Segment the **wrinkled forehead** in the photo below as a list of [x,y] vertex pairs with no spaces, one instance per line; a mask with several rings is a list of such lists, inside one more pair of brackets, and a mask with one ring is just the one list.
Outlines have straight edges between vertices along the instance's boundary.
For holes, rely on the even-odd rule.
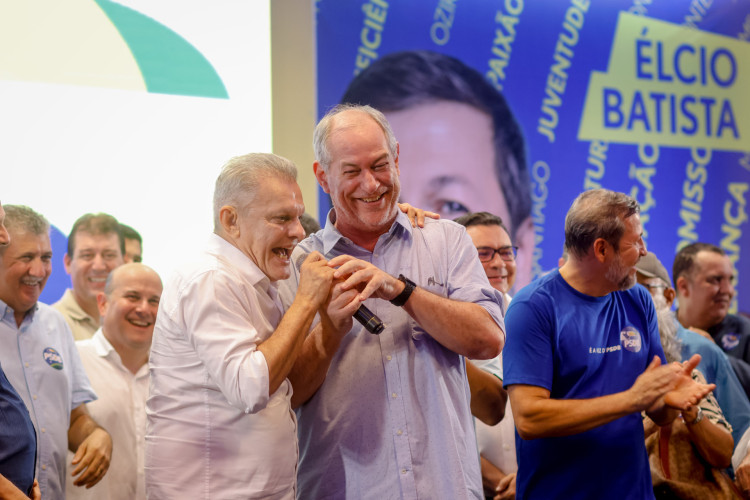
[[4,250],[12,249],[15,251],[20,251],[24,252],[36,248],[40,249],[42,253],[47,253],[51,252],[51,244],[49,234],[45,232],[38,234],[23,228],[11,226],[7,228],[9,234],[11,238],[10,244]]
[[245,215],[243,212],[252,217],[256,217],[260,214],[283,212],[304,213],[304,203],[301,189],[295,180],[279,176],[268,176],[261,187],[253,193],[246,193],[242,196],[239,204],[241,208],[240,215]]
[[346,112],[335,116],[328,139],[328,147],[332,156],[332,161],[336,161],[342,155],[360,153],[365,149],[374,151],[381,150],[390,155],[390,150],[385,132],[375,120],[364,112]]

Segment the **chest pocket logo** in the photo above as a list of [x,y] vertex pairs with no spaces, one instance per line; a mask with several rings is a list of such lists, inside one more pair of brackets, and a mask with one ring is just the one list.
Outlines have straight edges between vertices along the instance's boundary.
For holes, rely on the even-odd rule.
[[63,370],[63,360],[61,354],[53,348],[49,347],[43,350],[43,357],[46,363],[53,368],[57,370]]
[[739,345],[739,336],[733,333],[729,333],[724,335],[721,340],[722,347],[727,351],[733,349]]
[[631,352],[635,352],[636,353],[640,351],[642,347],[642,340],[640,332],[632,326],[626,326],[620,333],[620,341],[623,348]]

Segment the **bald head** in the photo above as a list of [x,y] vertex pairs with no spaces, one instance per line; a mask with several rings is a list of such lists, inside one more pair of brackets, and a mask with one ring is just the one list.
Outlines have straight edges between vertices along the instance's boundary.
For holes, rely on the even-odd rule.
[[162,290],[162,284],[160,276],[152,268],[140,263],[127,263],[115,268],[109,275],[106,281],[104,292],[106,296],[111,296],[113,291],[121,281],[129,279],[152,281],[153,285],[158,283],[158,288]]
[[115,268],[108,277],[104,291],[98,295],[97,302],[102,320],[102,332],[120,356],[124,365],[134,373],[147,361],[162,289],[162,283],[158,274],[151,268],[139,263],[129,263]]

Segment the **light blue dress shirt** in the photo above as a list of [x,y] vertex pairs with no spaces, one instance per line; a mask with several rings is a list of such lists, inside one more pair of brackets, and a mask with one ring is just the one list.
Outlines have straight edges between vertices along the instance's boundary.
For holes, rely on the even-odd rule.
[[695,354],[700,354],[702,358],[698,368],[704,375],[708,383],[715,383],[716,387],[713,392],[720,407],[733,429],[732,433],[736,447],[744,433],[750,426],[750,404],[744,390],[728,360],[726,355],[718,345],[699,334],[686,329],[675,320],[678,327],[677,336],[682,344],[681,355],[683,360],[687,360]]
[[[325,380],[315,395],[297,411],[300,458],[298,473],[298,498],[414,499],[418,498],[445,499],[483,498],[476,440],[469,403],[470,396],[464,358],[440,345],[402,309],[384,300],[370,298],[365,305],[383,320],[386,329],[378,335],[369,334],[356,320],[334,357]],[[328,259],[344,253],[366,261],[394,276],[403,274],[424,289],[440,296],[480,304],[502,328],[502,295],[490,286],[471,240],[463,227],[450,221],[427,220],[423,229],[413,228],[401,212],[389,231],[381,236],[372,253],[357,246],[334,227],[330,213],[326,228],[300,243],[293,253],[292,261],[297,262],[301,255],[317,250]],[[298,270],[294,269],[291,277],[279,289],[286,307],[290,305],[299,279]]]
[[60,499],[65,497],[66,463],[70,412],[81,404],[95,400],[96,396],[84,370],[69,327],[61,314],[49,306],[39,303],[28,313],[19,327],[17,327],[12,308],[0,300],[0,362],[7,377],[28,408],[37,433],[37,459],[36,476],[39,482],[42,498]]

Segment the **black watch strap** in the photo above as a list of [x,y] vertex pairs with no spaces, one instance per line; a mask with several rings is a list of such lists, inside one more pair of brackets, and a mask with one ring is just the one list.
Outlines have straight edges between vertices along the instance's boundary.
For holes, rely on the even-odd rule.
[[397,296],[389,301],[394,305],[398,307],[402,307],[406,303],[413,292],[417,285],[402,274],[398,275],[398,280],[402,281],[405,285],[404,290]]

